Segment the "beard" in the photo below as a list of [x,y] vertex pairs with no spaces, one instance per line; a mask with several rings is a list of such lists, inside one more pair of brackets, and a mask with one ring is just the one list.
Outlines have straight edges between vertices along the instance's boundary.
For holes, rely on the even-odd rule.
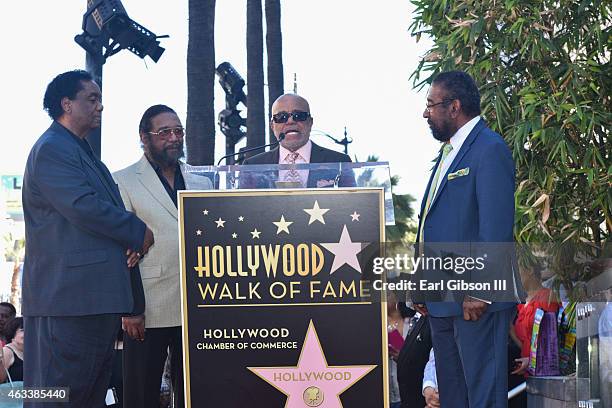
[[428,123],[433,136],[435,139],[441,142],[445,142],[449,141],[452,136],[454,132],[449,123],[447,122],[443,122],[437,125],[428,120]]
[[156,163],[162,167],[170,167],[175,166],[180,158],[184,157],[183,143],[182,142],[160,149],[156,149],[150,142],[147,149],[151,159]]

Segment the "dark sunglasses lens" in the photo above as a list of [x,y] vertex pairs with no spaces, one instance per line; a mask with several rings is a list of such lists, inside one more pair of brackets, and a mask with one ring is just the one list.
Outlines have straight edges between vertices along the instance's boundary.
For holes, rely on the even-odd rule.
[[301,111],[297,111],[292,113],[293,120],[296,121],[300,122],[308,120],[309,114],[310,113]]
[[288,121],[289,115],[287,112],[280,112],[274,115],[273,116],[273,121],[276,123],[285,123]]

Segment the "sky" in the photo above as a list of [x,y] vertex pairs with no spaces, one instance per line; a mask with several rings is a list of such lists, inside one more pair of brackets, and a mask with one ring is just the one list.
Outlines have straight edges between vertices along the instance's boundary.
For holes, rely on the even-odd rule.
[[[298,93],[308,99],[314,119],[313,128],[342,138],[345,125],[353,143],[349,145],[349,155],[363,162],[370,155],[377,155],[381,161],[390,161],[391,174],[401,177],[396,193],[409,193],[420,201],[439,144],[433,139],[423,116],[427,89],[414,90],[409,77],[430,44],[427,38],[418,43],[409,34],[412,7],[409,0],[386,0],[382,2],[365,2],[346,0],[282,0],[283,60],[286,92],[293,90],[293,78],[296,73]],[[45,87],[55,75],[68,70],[85,67],[85,52],[72,40],[80,31],[87,0],[63,0],[38,2],[9,2],[3,6],[3,23],[0,27],[4,63],[0,77],[0,109],[4,130],[0,153],[0,174],[22,174],[30,147],[51,122],[41,107]],[[108,58],[103,70],[103,96],[102,159],[112,172],[136,162],[142,154],[138,134],[138,123],[145,109],[160,102],[174,108],[184,124],[186,119],[187,97],[186,59],[188,38],[188,1],[122,0],[129,16],[158,35],[167,34],[171,37],[160,41],[166,50],[157,64],[148,58],[142,60],[126,50]],[[216,5],[215,36],[216,65],[228,60],[246,80],[246,0],[217,0]],[[215,115],[224,108],[224,93],[217,82],[215,88]],[[313,142],[339,151],[343,148],[323,136],[312,134]],[[224,153],[224,137],[217,128],[215,156],[217,161]]]

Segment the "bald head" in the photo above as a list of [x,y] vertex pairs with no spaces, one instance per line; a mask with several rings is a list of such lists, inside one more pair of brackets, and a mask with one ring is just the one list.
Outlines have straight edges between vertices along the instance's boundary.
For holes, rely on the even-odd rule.
[[[277,139],[281,133],[285,133],[285,138],[281,143],[282,146],[291,151],[295,151],[304,145],[308,142],[313,121],[310,115],[310,110],[308,102],[301,96],[294,94],[285,94],[278,97],[272,106],[272,119],[270,124],[273,132]],[[299,113],[304,112],[309,113],[303,120],[295,119],[293,113]],[[283,123],[283,118],[287,119]],[[287,115],[278,115],[283,113]]]

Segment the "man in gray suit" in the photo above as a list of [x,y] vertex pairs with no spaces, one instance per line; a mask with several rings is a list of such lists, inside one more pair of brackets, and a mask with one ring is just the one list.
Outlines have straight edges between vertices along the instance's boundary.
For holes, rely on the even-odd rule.
[[[184,407],[182,361],[179,258],[177,192],[186,188],[182,172],[182,164],[179,160],[183,155],[184,129],[175,111],[164,105],[153,105],[145,111],[139,125],[140,142],[145,153],[138,162],[114,174],[127,209],[133,212],[151,227],[157,238],[156,244],[142,260],[140,266],[146,301],[146,309],[143,315],[123,318],[123,326],[129,336],[125,336],[123,353],[124,407],[145,408],[159,406],[160,383],[165,361],[170,350],[171,379],[174,407]],[[210,184],[203,188],[213,188]]]
[[27,242],[23,278],[23,311],[25,326],[30,335],[25,337],[24,386],[29,387],[70,387],[69,403],[43,403],[25,402],[24,407],[103,407],[111,372],[111,361],[121,316],[133,312],[135,301],[133,293],[141,279],[133,279],[138,272],[137,261],[153,244],[153,233],[137,216],[125,210],[118,190],[107,168],[94,154],[85,137],[91,130],[100,126],[102,107],[100,88],[86,71],[71,71],[59,75],[47,86],[43,106],[54,121],[33,146],[27,161],[22,190]]

